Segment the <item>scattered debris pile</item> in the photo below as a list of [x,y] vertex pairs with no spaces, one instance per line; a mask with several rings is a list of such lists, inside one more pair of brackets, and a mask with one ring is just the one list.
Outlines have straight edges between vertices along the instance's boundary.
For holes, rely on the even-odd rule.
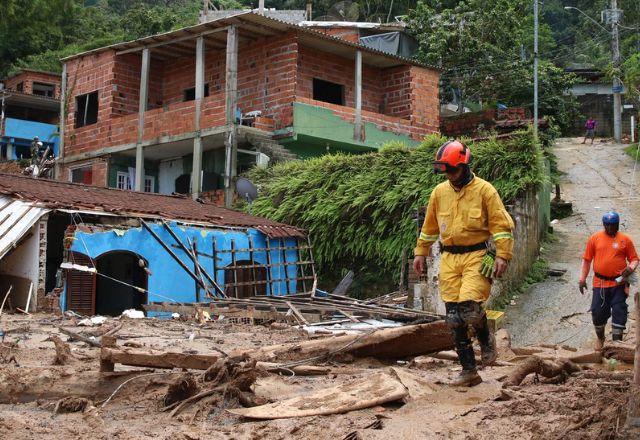
[[142,306],[148,312],[163,312],[176,313],[188,316],[194,316],[202,311],[206,311],[210,315],[239,320],[245,323],[260,324],[271,322],[283,322],[314,326],[319,325],[336,324],[344,322],[361,322],[367,319],[382,319],[395,321],[401,323],[408,323],[417,321],[426,322],[433,322],[442,318],[435,314],[414,309],[407,309],[403,307],[370,301],[361,301],[343,296],[330,294],[320,296],[309,293],[303,293],[284,296],[260,296],[245,298],[214,298],[206,303],[197,303],[180,305],[171,303],[153,303]]
[[[511,347],[505,331],[498,331],[499,362],[481,372],[484,382],[475,388],[460,390],[446,384],[459,370],[450,333],[442,320],[416,314],[427,322],[412,325],[408,310],[404,323],[388,328],[375,327],[354,333],[323,335],[303,330],[312,324],[247,325],[223,319],[199,322],[195,313],[191,319],[86,318],[69,315],[6,315],[1,323],[6,336],[1,347],[13,356],[15,362],[9,362],[6,355],[0,369],[0,436],[13,438],[37,414],[56,413],[56,418],[40,417],[41,423],[29,427],[28,434],[55,438],[153,437],[202,438],[213,435],[241,438],[366,438],[376,430],[382,437],[422,438],[429,433],[445,436],[536,437],[543,429],[553,437],[610,438],[623,435],[632,374],[625,366],[634,350],[629,342],[607,345],[602,353],[549,344],[527,347]],[[348,319],[345,314],[335,313],[350,304],[354,309],[342,310],[365,321],[364,312],[370,310],[378,320],[386,307],[367,309],[364,302],[343,298],[291,297],[264,302],[286,316],[287,300],[306,318],[310,307],[320,307],[319,320],[335,314],[338,321]],[[292,310],[289,317],[292,324],[298,322]]]

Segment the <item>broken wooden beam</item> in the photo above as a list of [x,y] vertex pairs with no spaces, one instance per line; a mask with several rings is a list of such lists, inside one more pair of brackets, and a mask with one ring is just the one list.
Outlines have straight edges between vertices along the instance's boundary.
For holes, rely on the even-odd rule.
[[102,347],[100,356],[101,362],[115,364],[119,364],[132,366],[156,368],[180,368],[202,370],[206,370],[218,360],[220,356],[216,355],[193,354],[172,352],[152,353],[134,349],[122,348]]
[[395,359],[453,349],[454,343],[450,330],[443,320],[431,323],[380,329],[362,334],[337,336],[315,340],[306,341],[294,344],[284,344],[262,347],[251,350],[237,350],[229,354],[233,357],[245,355],[260,361],[272,361],[297,360],[322,356],[330,356],[338,352],[343,354],[347,353],[357,357],[370,357]]
[[89,338],[80,334],[64,328],[60,326],[56,326],[59,331],[64,334],[74,339],[79,341],[84,342],[94,347],[100,347],[101,343],[94,339]]

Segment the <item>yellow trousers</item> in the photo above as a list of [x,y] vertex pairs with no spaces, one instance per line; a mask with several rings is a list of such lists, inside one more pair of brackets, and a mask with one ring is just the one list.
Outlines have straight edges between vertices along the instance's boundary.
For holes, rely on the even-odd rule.
[[447,252],[443,252],[441,258],[439,274],[439,289],[441,297],[444,302],[460,302],[469,301],[484,302],[489,298],[491,287],[490,280],[483,276],[479,270],[486,250],[481,250],[462,254],[454,254]]

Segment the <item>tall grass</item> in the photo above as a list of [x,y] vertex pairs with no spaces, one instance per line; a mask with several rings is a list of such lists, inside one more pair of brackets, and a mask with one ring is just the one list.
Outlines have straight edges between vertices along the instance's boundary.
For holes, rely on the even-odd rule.
[[[370,278],[390,279],[397,275],[403,249],[410,250],[414,247],[416,238],[415,216],[418,208],[425,205],[433,189],[444,177],[433,173],[431,164],[436,150],[446,140],[439,136],[429,136],[417,148],[409,149],[394,143],[384,146],[379,152],[360,155],[333,154],[301,161],[287,162],[265,169],[253,169],[248,176],[258,185],[260,195],[253,205],[254,214],[307,229],[311,237],[320,274],[327,279],[335,278],[344,269],[352,269],[362,277]],[[540,184],[545,177],[541,148],[534,143],[531,131],[523,131],[506,141],[489,140],[470,144],[473,154],[472,168],[476,174],[492,183],[506,202],[512,200],[528,188]]]

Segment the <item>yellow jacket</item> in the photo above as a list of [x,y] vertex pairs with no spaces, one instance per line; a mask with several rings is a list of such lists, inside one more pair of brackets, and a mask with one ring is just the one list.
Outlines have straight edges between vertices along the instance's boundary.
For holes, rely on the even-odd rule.
[[497,256],[509,261],[512,257],[514,240],[512,233],[514,226],[513,220],[506,210],[498,193],[490,183],[474,175],[471,182],[457,192],[448,180],[438,185],[431,194],[424,223],[414,252],[416,256],[427,256],[431,245],[440,238],[441,242],[446,246],[456,245],[463,246],[468,246],[483,242],[492,237],[496,246]]

